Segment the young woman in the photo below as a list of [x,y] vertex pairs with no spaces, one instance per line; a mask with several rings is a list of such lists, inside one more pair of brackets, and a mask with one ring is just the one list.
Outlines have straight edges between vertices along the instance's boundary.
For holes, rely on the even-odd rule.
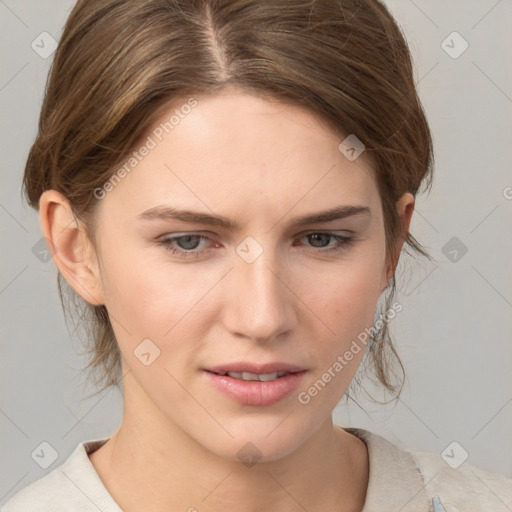
[[[20,492],[5,505],[4,512],[47,511],[274,511],[278,512],[507,511],[512,508],[512,480],[465,463],[453,470],[439,455],[407,452],[368,430],[335,426],[330,415],[348,388],[364,358],[387,390],[398,393],[389,358],[397,357],[386,324],[402,306],[393,300],[395,271],[404,243],[426,255],[409,230],[417,192],[431,183],[433,152],[429,128],[415,89],[409,50],[398,26],[380,0],[144,0],[80,0],[70,15],[56,53],[40,120],[39,132],[28,158],[23,185],[30,205],[37,209],[64,288],[81,300],[91,318],[92,368],[99,373],[98,383],[121,386],[124,398],[123,422],[113,437],[80,443],[66,462]],[[380,297],[385,306],[375,322]]]

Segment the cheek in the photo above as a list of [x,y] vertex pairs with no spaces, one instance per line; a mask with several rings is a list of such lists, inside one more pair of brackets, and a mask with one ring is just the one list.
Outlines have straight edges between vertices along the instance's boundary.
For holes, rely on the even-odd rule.
[[329,329],[324,329],[325,334],[324,339],[332,339],[332,344],[326,343],[332,348],[328,352],[339,350],[350,343],[373,322],[377,303],[380,295],[380,289],[382,274],[382,261],[374,257],[361,257],[349,264],[341,265],[327,275],[318,280],[309,287],[310,291],[307,296],[311,297],[306,303],[311,304],[311,308]]
[[[198,280],[197,271],[180,272],[168,265],[153,262],[149,263],[141,259],[139,254],[125,254],[122,262],[104,261],[108,277],[105,281],[108,292],[105,296],[106,304],[118,344],[128,368],[137,376],[137,380],[147,391],[161,393],[166,390],[167,395],[179,396],[180,388],[173,385],[173,381],[162,369],[190,367],[191,359],[196,354],[204,327],[196,311],[196,305],[207,291],[206,279]],[[150,367],[145,366],[144,354],[149,354]]]
[[125,328],[121,336],[125,336],[127,331],[138,337],[147,335],[148,326],[152,325],[154,334],[159,332],[155,323],[158,318],[161,323],[170,322],[173,309],[170,304],[177,301],[177,296],[181,295],[179,291],[180,283],[172,283],[172,278],[163,266],[157,266],[147,258],[146,254],[151,251],[138,250],[128,244],[124,244],[121,256],[110,249],[116,244],[105,244],[102,251],[102,283],[106,306],[110,314]]
[[[155,259],[153,250],[127,249],[119,260],[106,253],[104,259],[104,292],[107,309],[124,329],[115,330],[120,344],[130,335],[132,344],[143,338],[159,340],[163,343],[164,339],[172,337],[172,332],[182,327],[184,319],[187,326],[204,304],[201,300],[218,280],[218,274],[209,275],[207,271],[198,275],[197,267],[192,264],[180,266],[165,261],[165,257]],[[201,326],[199,322],[191,324]]]

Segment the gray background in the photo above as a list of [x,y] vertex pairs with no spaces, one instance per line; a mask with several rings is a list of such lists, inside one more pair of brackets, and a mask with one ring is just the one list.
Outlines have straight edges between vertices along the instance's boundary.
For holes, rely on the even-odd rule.
[[[397,297],[404,307],[391,324],[408,377],[401,399],[390,406],[375,405],[360,396],[358,402],[367,412],[352,403],[341,402],[334,414],[337,424],[368,428],[406,449],[441,453],[455,440],[455,456],[467,451],[471,464],[512,477],[512,174],[510,165],[512,161],[512,39],[509,31],[512,20],[512,0],[392,0],[387,3],[403,28],[412,48],[419,91],[433,131],[436,153],[435,183],[430,195],[418,197],[411,231],[436,259],[432,262],[404,256],[397,272],[403,284]],[[86,359],[78,355],[79,343],[67,330],[57,293],[54,261],[45,262],[36,256],[41,231],[37,214],[20,201],[20,187],[25,158],[34,137],[50,58],[42,58],[30,45],[44,31],[58,40],[72,0],[0,0],[0,41],[2,74],[0,80],[1,134],[1,162],[0,221],[2,241],[0,275],[1,347],[0,390],[0,503],[65,460],[80,441],[110,436],[117,428],[123,413],[120,393],[110,390],[94,398],[82,399],[91,390],[81,369]],[[441,43],[456,30],[470,45],[458,58],[451,57]],[[30,455],[45,441],[55,448],[57,459],[45,470]],[[452,53],[462,48],[460,39],[447,39]]]

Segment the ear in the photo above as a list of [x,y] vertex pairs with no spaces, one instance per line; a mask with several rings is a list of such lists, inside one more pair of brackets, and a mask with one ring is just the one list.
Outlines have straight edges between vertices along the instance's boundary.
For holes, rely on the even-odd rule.
[[94,305],[104,304],[98,262],[94,248],[87,236],[84,229],[74,216],[69,202],[64,195],[55,190],[47,190],[41,196],[39,202],[39,213],[42,230],[56,265],[69,284],[73,287],[78,294],[88,302]]
[[394,251],[392,265],[387,265],[386,271],[383,284],[382,291],[386,288],[388,282],[391,278],[398,264],[402,248],[409,230],[412,216],[415,204],[414,196],[411,193],[405,192],[396,203],[397,212],[400,218],[402,228],[402,232],[396,241]]

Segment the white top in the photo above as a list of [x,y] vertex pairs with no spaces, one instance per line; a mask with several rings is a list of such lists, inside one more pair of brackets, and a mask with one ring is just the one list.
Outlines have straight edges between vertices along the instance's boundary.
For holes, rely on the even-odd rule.
[[[343,428],[360,439],[367,445],[369,456],[369,480],[365,504],[362,512],[512,512],[512,479],[501,475],[488,472],[465,461],[455,470],[438,454],[426,452],[408,452],[391,443],[381,436],[364,429]],[[17,493],[1,508],[0,512],[122,512],[105,487],[88,456],[109,439],[98,439],[80,443],[64,463]]]

